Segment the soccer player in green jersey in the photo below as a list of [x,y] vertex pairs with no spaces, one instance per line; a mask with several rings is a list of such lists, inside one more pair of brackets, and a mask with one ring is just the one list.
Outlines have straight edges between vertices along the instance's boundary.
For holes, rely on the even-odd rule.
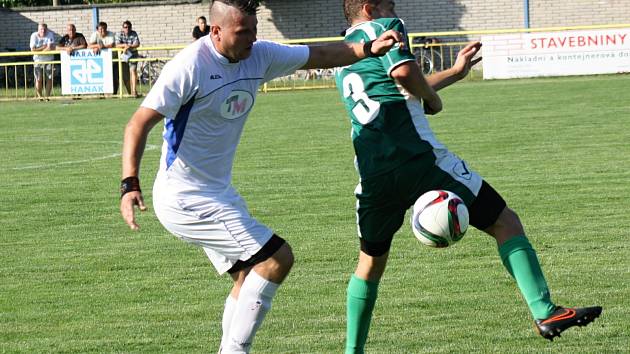
[[[602,307],[568,308],[557,306],[553,303],[536,254],[528,240],[517,214],[509,208],[501,196],[462,160],[450,152],[435,137],[429,126],[425,114],[437,114],[442,108],[442,103],[436,91],[452,84],[465,77],[480,58],[473,59],[482,45],[478,42],[474,42],[461,49],[452,68],[424,78],[408,46],[395,46],[385,56],[370,58],[342,68],[336,73],[336,83],[351,120],[352,136],[360,182],[356,188],[358,229],[360,238],[360,249],[358,265],[348,284],[347,295],[347,326],[346,353],[363,353],[380,280],[384,272],[390,247],[394,234],[402,225],[406,211],[420,195],[430,190],[441,189],[453,191],[463,199],[469,209],[471,225],[496,239],[499,254],[507,271],[512,275],[529,307],[539,333],[545,338],[552,339],[568,327],[586,325],[600,315]],[[346,32],[345,40],[349,42],[367,42],[390,28],[406,34],[403,22],[394,13],[394,2],[390,0],[344,0],[344,12],[351,26]]]

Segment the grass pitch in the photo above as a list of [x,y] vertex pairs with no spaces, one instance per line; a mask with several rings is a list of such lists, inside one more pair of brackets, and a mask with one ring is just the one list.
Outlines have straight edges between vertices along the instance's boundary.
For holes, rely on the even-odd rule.
[[[571,330],[551,344],[534,333],[527,308],[500,261],[493,240],[472,228],[460,243],[448,249],[430,249],[417,243],[407,223],[396,236],[381,288],[367,346],[367,353],[451,353],[474,352],[519,353],[623,353],[630,349],[630,258],[628,198],[630,191],[630,97],[627,76],[588,77],[463,83],[442,91],[446,111],[429,119],[439,138],[498,189],[519,214],[542,263],[555,302],[565,305],[603,305],[604,315],[589,327]],[[123,126],[141,101],[112,99],[93,101],[0,103],[0,139],[3,162],[0,190],[0,352],[50,353],[129,352],[202,353],[217,352],[222,305],[230,286],[227,277],[218,277],[200,249],[184,244],[162,229],[151,210],[139,216],[141,232],[130,232],[118,214],[121,147]],[[358,245],[355,222],[353,189],[357,181],[349,136],[350,127],[335,90],[261,94],[248,123],[236,159],[233,182],[248,202],[251,213],[289,241],[297,258],[293,271],[281,289],[254,345],[254,353],[340,353],[343,349],[345,326],[345,287],[356,262]],[[151,186],[158,163],[161,127],[154,128],[143,161],[141,179],[147,201],[151,202]]]

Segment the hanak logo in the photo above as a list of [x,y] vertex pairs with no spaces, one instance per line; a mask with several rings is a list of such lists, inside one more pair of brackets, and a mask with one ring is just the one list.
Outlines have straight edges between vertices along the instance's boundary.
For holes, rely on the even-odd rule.
[[254,101],[253,97],[250,92],[237,90],[231,92],[228,98],[222,103],[221,108],[221,115],[226,119],[236,119],[241,117],[248,113],[252,106]]

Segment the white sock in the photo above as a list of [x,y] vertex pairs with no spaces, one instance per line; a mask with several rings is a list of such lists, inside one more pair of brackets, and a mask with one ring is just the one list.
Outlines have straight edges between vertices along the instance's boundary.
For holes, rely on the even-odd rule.
[[263,278],[252,270],[246,278],[241,288],[232,319],[229,331],[229,339],[222,348],[222,353],[249,353],[256,332],[262,323],[266,314],[271,307],[272,299],[279,285]]
[[226,299],[224,307],[222,322],[222,332],[223,332],[221,341],[220,348],[224,348],[229,338],[229,333],[230,325],[234,316],[237,300],[229,294]]

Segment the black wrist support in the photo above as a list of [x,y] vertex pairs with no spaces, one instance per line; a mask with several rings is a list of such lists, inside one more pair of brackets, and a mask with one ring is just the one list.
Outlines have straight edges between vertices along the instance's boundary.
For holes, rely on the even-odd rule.
[[129,176],[131,177],[127,177],[121,181],[120,189],[121,197],[122,198],[125,194],[129,192],[136,191],[141,192],[139,180],[139,178],[135,176]]
[[365,57],[378,57],[383,55],[379,55],[372,52],[372,45],[374,41],[375,40],[371,40],[364,43],[363,48],[364,53]]

